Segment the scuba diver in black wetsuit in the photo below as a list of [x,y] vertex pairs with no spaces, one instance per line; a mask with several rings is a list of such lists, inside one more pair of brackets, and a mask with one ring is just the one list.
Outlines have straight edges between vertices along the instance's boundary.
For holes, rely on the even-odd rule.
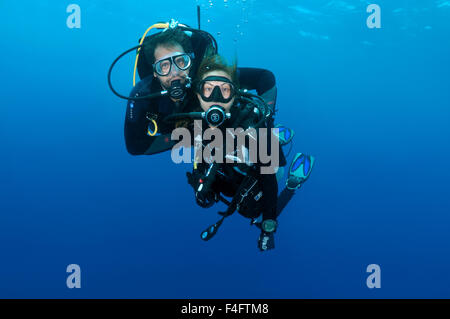
[[[164,120],[169,114],[192,111],[192,107],[197,104],[195,96],[191,88],[191,77],[195,76],[196,71],[202,59],[217,53],[217,44],[212,36],[203,30],[193,29],[172,20],[169,24],[157,24],[151,27],[164,28],[164,31],[150,36],[145,37],[148,30],[141,39],[140,46],[127,50],[113,62],[108,77],[110,87],[114,93],[120,97],[128,100],[124,129],[126,146],[129,153],[133,155],[149,155],[169,150],[176,143],[170,139],[171,131],[177,127],[193,127],[189,121],[179,121],[175,123],[168,123]],[[142,80],[136,84],[128,97],[118,93],[113,89],[110,78],[112,69],[116,62],[125,54],[138,48],[136,67]],[[249,68],[240,68],[238,72],[241,85],[249,90],[256,90],[258,94],[264,98],[268,104],[274,106],[276,98],[276,91],[275,78],[271,72],[263,69]]]
[[[187,173],[189,183],[194,189],[197,204],[206,208],[221,200],[228,205],[227,211],[218,213],[223,216],[219,221],[205,230],[201,236],[203,240],[209,240],[214,236],[225,218],[237,211],[245,217],[252,219],[252,224],[256,225],[262,230],[258,240],[258,247],[262,252],[274,248],[274,234],[277,228],[277,217],[294,192],[291,188],[288,197],[284,196],[282,201],[278,204],[278,185],[274,169],[269,173],[262,173],[261,169],[262,165],[259,161],[248,160],[255,154],[249,154],[252,150],[247,142],[237,148],[244,146],[247,156],[236,157],[235,147],[231,147],[231,153],[228,152],[226,137],[220,147],[214,139],[214,149],[209,151],[209,158],[202,162],[202,155],[196,152],[193,173]],[[196,112],[169,115],[166,120],[173,121],[183,118],[202,119],[208,126],[220,131],[222,138],[228,134],[230,128],[257,128],[270,127],[272,110],[263,99],[238,89],[236,67],[230,67],[218,56],[213,56],[204,59],[199,68],[197,78],[194,83],[200,105]],[[202,138],[204,132],[200,129],[199,136],[194,136],[194,140],[198,141],[202,150],[210,148],[210,144]],[[265,136],[255,130],[249,134],[249,139],[265,139],[270,137],[270,133]],[[290,186],[300,187],[307,178],[312,167],[312,162],[304,179],[298,180]],[[234,158],[237,162],[230,164],[224,160]],[[231,203],[221,195],[232,197]],[[195,121],[193,125],[198,125],[203,121]],[[304,167],[305,163],[296,165]],[[258,140],[258,147],[262,144]],[[310,156],[304,159],[311,160]],[[274,149],[269,149],[270,154]]]

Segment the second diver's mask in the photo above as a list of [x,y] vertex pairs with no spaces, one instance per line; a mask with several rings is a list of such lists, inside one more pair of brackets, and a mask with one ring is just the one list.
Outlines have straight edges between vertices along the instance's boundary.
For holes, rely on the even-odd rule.
[[[236,88],[232,81],[225,77],[221,76],[209,76],[198,82],[196,88],[202,100],[206,102],[228,103],[236,96]],[[222,106],[218,105],[212,105],[205,113],[203,117],[209,126],[217,127],[221,125],[225,120],[230,118],[231,114],[226,112]]]
[[233,99],[236,94],[236,90],[235,86],[232,81],[225,77],[221,76],[209,76],[197,83],[197,91],[200,95],[203,101],[207,102],[211,102],[228,103]]

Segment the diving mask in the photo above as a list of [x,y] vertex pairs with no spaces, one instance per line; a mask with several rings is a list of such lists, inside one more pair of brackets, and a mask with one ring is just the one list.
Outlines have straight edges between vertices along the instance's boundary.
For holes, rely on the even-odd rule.
[[153,68],[156,73],[161,76],[166,76],[170,74],[173,65],[175,65],[179,70],[184,71],[190,68],[192,61],[191,55],[187,53],[176,52],[170,56],[165,57],[157,61],[153,64]]
[[231,101],[235,96],[237,91],[235,86],[232,81],[225,77],[219,76],[209,76],[197,83],[197,91],[200,95],[203,101],[208,102],[212,102],[227,103]]

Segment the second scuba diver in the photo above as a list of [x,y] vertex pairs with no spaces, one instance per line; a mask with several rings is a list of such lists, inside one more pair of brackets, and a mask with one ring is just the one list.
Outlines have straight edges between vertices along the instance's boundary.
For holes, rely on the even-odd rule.
[[[303,156],[301,162],[297,159],[295,171],[300,167],[304,175],[297,175],[297,180],[290,179],[291,184],[287,194],[285,189],[282,193],[282,202],[278,203],[278,186],[275,171],[268,174],[261,173],[261,164],[258,160],[254,163],[248,161],[242,161],[231,164],[225,161],[215,162],[213,160],[205,161],[195,157],[193,173],[187,173],[189,183],[194,189],[197,204],[203,207],[210,207],[220,199],[228,205],[227,211],[218,213],[223,216],[219,221],[202,232],[201,236],[202,240],[209,240],[214,236],[225,218],[237,211],[243,216],[251,219],[253,224],[259,227],[261,231],[258,241],[258,246],[261,252],[275,248],[274,235],[278,225],[277,218],[282,208],[288,203],[284,200],[290,200],[295,190],[308,178],[313,162],[311,157]],[[207,126],[223,131],[221,136],[227,136],[229,128],[260,128],[269,126],[271,121],[271,110],[263,100],[258,98],[239,89],[235,66],[228,66],[220,56],[213,56],[204,59],[199,68],[194,85],[199,102],[199,110],[203,112],[201,117]],[[170,115],[167,120],[174,120],[188,116],[188,113]],[[206,141],[197,136],[193,136],[195,140],[201,139],[201,146],[204,150],[209,147]],[[233,155],[222,151],[224,158]],[[231,203],[221,195],[232,197]],[[194,112],[192,117],[197,116],[202,112]],[[223,151],[227,149],[224,138]],[[202,121],[196,121],[194,125],[198,125]],[[215,118],[207,114],[216,114]],[[217,154],[217,149],[210,154]],[[261,138],[268,138],[261,136],[255,136]]]

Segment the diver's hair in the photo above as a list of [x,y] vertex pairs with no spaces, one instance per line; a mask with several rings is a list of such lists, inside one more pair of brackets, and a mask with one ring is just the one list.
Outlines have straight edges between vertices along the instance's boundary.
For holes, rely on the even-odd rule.
[[213,55],[203,59],[198,69],[196,78],[195,83],[200,82],[206,73],[213,71],[222,71],[226,73],[230,76],[233,83],[238,89],[239,86],[237,74],[237,61],[230,65],[226,62],[225,58],[219,55]]
[[172,47],[173,46],[180,45],[186,53],[192,53],[193,51],[192,45],[191,41],[189,37],[185,32],[178,28],[168,29],[155,35],[150,37],[143,47],[144,53],[151,65],[155,62],[155,51],[158,46]]

